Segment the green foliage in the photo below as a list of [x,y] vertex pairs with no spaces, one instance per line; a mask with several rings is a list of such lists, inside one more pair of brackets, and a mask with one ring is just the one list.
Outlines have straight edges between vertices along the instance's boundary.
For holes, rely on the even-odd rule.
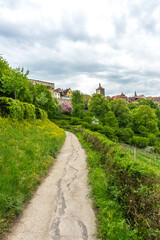
[[25,102],[32,103],[32,105],[35,101],[35,93],[36,95],[35,90],[35,88],[33,84],[33,83],[28,80],[23,87],[24,88],[20,90],[17,97],[20,101]]
[[104,135],[110,139],[115,139],[115,132],[114,128],[110,127],[111,126],[106,126],[98,125],[97,128],[97,132],[104,134]]
[[79,118],[75,117],[71,117],[71,121],[70,124],[73,125],[77,125],[81,124],[81,120]]
[[53,101],[50,91],[47,88],[47,87],[41,84],[40,85],[36,85],[35,88],[36,95],[35,102],[35,106],[40,108],[46,111],[48,115],[49,119],[53,119],[56,111],[57,106],[55,101]]
[[[121,208],[123,209],[124,213],[132,226],[137,233],[137,239],[141,239],[145,240],[152,239],[159,239],[160,234],[159,227],[159,203],[160,205],[159,196],[159,188],[157,184],[159,183],[159,176],[156,176],[156,174],[147,164],[145,165],[140,161],[134,161],[121,147],[114,143],[108,140],[104,137],[97,133],[93,133],[89,130],[85,130],[79,129],[82,133],[85,140],[96,150],[101,153],[101,162],[102,166],[105,166],[107,179],[107,184],[106,199],[108,195],[115,201],[122,204]],[[108,239],[106,234],[104,239]],[[146,140],[143,138],[144,142]]]
[[138,108],[138,104],[134,103],[133,104],[132,102],[128,104],[129,109],[132,110]]
[[46,120],[48,117],[47,112],[42,109],[41,109],[37,107],[36,106],[35,111],[36,117],[37,119]]
[[61,147],[63,143],[65,138],[65,134],[63,130],[59,128],[53,123],[48,120],[45,121],[37,120],[32,124],[26,120],[22,121],[12,121],[12,119],[0,117],[0,179],[0,238],[2,237],[5,231],[8,231],[10,225],[13,224],[14,219],[20,214],[23,208],[26,203],[30,198],[40,182],[47,174],[49,168],[54,161],[53,157],[56,156]]
[[14,69],[9,68],[4,71],[2,76],[1,79],[1,91],[5,93],[14,93],[14,98],[16,99],[21,89],[22,90],[24,88],[27,83],[28,79],[27,81],[28,70],[25,74],[23,67],[21,70],[20,68]]
[[133,137],[134,133],[131,128],[120,128],[122,129],[118,128],[120,129],[116,129],[116,134],[121,141],[125,143],[130,143],[130,139]]
[[[133,122],[134,122],[133,128],[135,132],[142,134],[144,133],[144,128],[146,129],[145,132],[147,131],[149,133],[158,133],[158,120],[154,110],[150,106],[146,105],[141,105],[136,111],[134,114],[134,118]],[[143,130],[142,128],[143,126]]]
[[31,104],[25,103],[23,103],[24,113],[24,119],[26,119],[34,121],[36,119],[35,110],[35,106]]
[[[91,196],[93,200],[94,205],[96,209],[97,219],[97,228],[98,232],[97,235],[97,239],[107,240],[131,240],[129,239],[135,240],[139,239],[136,233],[136,230],[132,230],[128,223],[125,220],[124,216],[123,209],[119,202],[114,200],[113,195],[106,191],[110,188],[109,183],[110,175],[106,174],[105,166],[101,164],[102,155],[101,152],[97,152],[88,147],[91,146],[92,136],[85,133],[92,133],[86,130],[84,133],[87,140],[87,144],[83,139],[83,133],[78,135],[81,142],[85,148],[87,152],[87,158],[89,174],[89,182],[91,186]],[[110,146],[111,142],[106,139],[102,139],[100,134],[93,133],[93,135],[97,135],[100,140],[100,137],[102,141]],[[100,148],[99,151],[101,150],[104,148]],[[97,146],[98,148],[98,141]]]
[[133,136],[131,140],[130,140],[132,145],[133,145],[140,148],[144,148],[148,146],[149,144],[149,139],[145,137],[135,136]]
[[109,127],[114,127],[114,128],[118,127],[118,121],[115,116],[115,114],[111,111],[109,111],[109,112],[105,114],[103,121],[103,124],[106,125],[111,126]]
[[121,99],[118,99],[111,102],[111,109],[114,113],[117,118],[119,125],[119,127],[127,127],[131,125],[132,123],[132,114],[126,102],[127,101],[125,101]]
[[93,95],[90,100],[89,103],[88,107],[89,111],[90,112],[96,116],[97,117],[104,117],[105,114],[110,110],[110,106],[109,101],[108,102],[102,94],[96,94],[98,93],[94,94]]
[[43,110],[39,108],[34,108],[36,107],[32,104],[21,102],[19,100],[15,100],[11,98],[1,97],[0,100],[0,112],[1,116],[5,117],[9,117],[13,119],[17,119],[19,120],[26,119],[34,121],[36,118],[39,119],[44,120],[48,118],[47,115],[47,113]]
[[83,118],[84,114],[84,107],[85,109],[84,99],[82,93],[78,90],[76,90],[72,92],[72,105],[73,109],[71,114],[74,118],[75,117]]
[[12,118],[12,119],[16,119],[21,120],[24,118],[24,110],[23,103],[22,103],[18,100],[14,100],[11,98],[1,97],[0,100],[0,112],[3,117],[7,117],[8,116]]
[[151,99],[147,99],[141,98],[142,99],[138,99],[137,101],[139,105],[147,105],[154,109],[157,109],[158,108],[158,104],[156,103]]

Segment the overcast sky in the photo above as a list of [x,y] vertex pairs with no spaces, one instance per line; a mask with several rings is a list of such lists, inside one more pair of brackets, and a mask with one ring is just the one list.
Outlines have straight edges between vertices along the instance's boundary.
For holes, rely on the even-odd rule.
[[146,96],[160,96],[160,1],[156,0],[50,0],[0,0],[0,52],[9,63],[11,67],[23,67],[30,70],[29,77],[35,79],[42,80],[55,83],[55,88],[68,88],[77,89],[84,93],[93,94],[100,83],[105,89],[105,94],[111,96],[119,94],[123,92],[129,96],[133,96],[135,91]]

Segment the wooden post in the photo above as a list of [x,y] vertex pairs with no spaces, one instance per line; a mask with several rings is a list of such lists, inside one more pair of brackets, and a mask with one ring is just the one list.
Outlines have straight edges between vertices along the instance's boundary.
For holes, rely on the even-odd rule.
[[134,147],[134,159],[136,162],[136,147]]

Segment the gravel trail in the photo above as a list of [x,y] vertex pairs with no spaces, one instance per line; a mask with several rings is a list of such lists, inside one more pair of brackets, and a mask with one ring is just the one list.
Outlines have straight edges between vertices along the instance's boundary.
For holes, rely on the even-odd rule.
[[85,152],[82,148],[78,140],[74,134],[66,132],[66,139],[64,144],[53,167],[48,176],[40,186],[36,192],[35,195],[19,220],[14,227],[12,233],[7,236],[6,240],[94,240],[97,238],[92,234],[96,231],[95,224],[95,216],[88,196],[88,192],[86,162],[86,157]]

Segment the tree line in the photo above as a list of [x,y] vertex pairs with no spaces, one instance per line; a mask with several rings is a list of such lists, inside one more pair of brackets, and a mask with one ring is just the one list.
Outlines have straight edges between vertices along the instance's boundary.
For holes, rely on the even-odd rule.
[[50,92],[45,85],[33,85],[33,84],[28,78],[29,71],[27,70],[25,73],[24,68],[17,68],[15,69],[10,67],[7,61],[2,58],[2,56],[0,56],[0,97],[7,97],[19,100],[22,102],[30,103],[41,109],[45,110],[48,114],[48,116],[51,120],[53,118],[56,112],[57,106],[58,105],[57,101],[53,99]]
[[71,123],[76,124],[80,124],[84,127],[89,129],[95,131],[102,133],[112,140],[119,141],[129,144],[137,146],[143,148],[148,146],[152,146],[155,151],[160,151],[160,145],[159,141],[160,135],[159,131],[160,129],[160,110],[157,103],[156,103],[151,99],[140,99],[135,102],[128,103],[124,100],[120,99],[112,100],[114,99],[106,99],[103,95],[99,94],[93,94],[88,102],[86,111],[86,105],[83,96],[83,94],[78,91],[73,91],[72,102],[73,107]]

